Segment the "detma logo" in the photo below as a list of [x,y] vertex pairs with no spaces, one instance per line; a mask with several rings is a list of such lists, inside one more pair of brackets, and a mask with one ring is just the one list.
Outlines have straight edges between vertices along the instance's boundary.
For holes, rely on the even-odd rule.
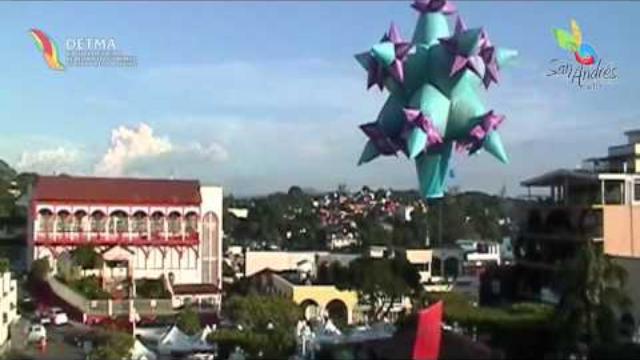
[[562,29],[557,28],[553,29],[553,32],[557,43],[560,48],[573,52],[576,60],[580,64],[590,66],[597,62],[597,55],[595,49],[590,45],[583,42],[582,31],[575,20],[571,20],[571,33]]
[[59,58],[59,52],[57,47],[55,43],[47,34],[40,30],[34,28],[29,31],[38,49],[42,52],[44,59],[46,63],[50,69],[60,71],[64,70],[64,66],[61,62]]

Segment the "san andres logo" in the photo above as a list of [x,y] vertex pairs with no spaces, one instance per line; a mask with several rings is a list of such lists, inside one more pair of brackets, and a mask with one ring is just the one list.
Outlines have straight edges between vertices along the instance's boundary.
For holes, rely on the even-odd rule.
[[114,38],[110,37],[76,37],[64,39],[64,65],[61,60],[61,52],[52,37],[48,36],[44,31],[34,28],[28,31],[35,43],[37,48],[41,52],[46,64],[51,70],[62,71],[67,67],[133,67],[137,66],[137,57],[124,53],[118,48],[118,44]]
[[603,83],[616,80],[618,76],[617,69],[613,64],[607,63],[600,57],[593,46],[583,41],[582,31],[576,21],[572,19],[570,32],[557,28],[553,29],[553,33],[557,44],[560,48],[570,52],[574,55],[572,60],[557,59],[551,59],[551,67],[546,75],[549,77],[564,77],[571,83],[582,89],[594,90],[600,88]]

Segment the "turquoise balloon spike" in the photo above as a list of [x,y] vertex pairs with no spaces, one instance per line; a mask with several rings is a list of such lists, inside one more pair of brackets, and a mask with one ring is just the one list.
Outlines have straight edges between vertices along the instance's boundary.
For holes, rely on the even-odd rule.
[[[514,50],[494,47],[486,32],[479,28],[469,30],[459,18],[454,29],[450,28],[447,17],[455,11],[449,1],[429,3],[422,0],[417,0],[413,7],[420,12],[410,44],[404,42],[394,25],[381,42],[373,46],[369,51],[356,55],[356,59],[368,73],[368,87],[375,85],[390,92],[376,120],[375,134],[367,133],[371,140],[366,143],[358,163],[363,164],[373,160],[382,154],[393,155],[396,146],[415,162],[420,192],[427,199],[439,198],[444,194],[452,152],[455,144],[472,155],[482,149],[504,164],[509,164],[509,158],[499,132],[504,116],[491,111],[484,103],[482,93],[499,80],[498,72],[514,62],[518,53]],[[389,151],[390,141],[394,146]]]

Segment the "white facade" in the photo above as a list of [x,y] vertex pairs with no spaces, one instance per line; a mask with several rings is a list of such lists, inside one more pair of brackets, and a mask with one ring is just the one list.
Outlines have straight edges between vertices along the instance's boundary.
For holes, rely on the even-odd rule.
[[222,267],[222,187],[200,186],[201,205],[170,206],[87,203],[76,203],[53,201],[31,201],[28,225],[28,261],[47,257],[55,272],[56,259],[63,253],[85,244],[94,246],[106,260],[122,260],[127,262],[129,272],[133,278],[158,278],[163,275],[177,284],[209,283],[221,287]]
[[486,244],[479,245],[477,249],[474,251],[466,253],[466,261],[474,265],[479,266],[483,265],[487,263],[494,263],[500,266],[502,259],[501,245],[498,243],[484,243]]
[[0,312],[1,316],[0,323],[0,346],[4,346],[8,339],[10,326],[14,320],[18,319],[17,306],[17,284],[16,280],[11,279],[11,273],[7,271],[0,276]]
[[357,245],[357,240],[352,233],[349,233],[345,235],[339,234],[332,234],[329,244],[329,249],[334,250],[341,249]]
[[265,269],[270,269],[274,271],[297,270],[299,263],[305,261],[311,264],[315,272],[316,265],[316,256],[325,256],[329,254],[328,252],[300,251],[255,251],[247,250],[245,254],[245,276],[247,277],[252,275]]

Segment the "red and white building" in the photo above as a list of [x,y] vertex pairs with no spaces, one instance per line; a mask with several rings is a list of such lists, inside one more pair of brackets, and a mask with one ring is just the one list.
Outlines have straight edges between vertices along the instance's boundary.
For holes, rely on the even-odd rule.
[[146,278],[158,278],[163,275],[173,283],[175,288],[203,284],[220,289],[222,276],[222,187],[202,186],[198,181],[121,178],[74,177],[68,176],[39,176],[30,193],[28,228],[28,262],[48,256],[54,270],[57,258],[65,252],[82,245],[93,245],[106,259],[126,262],[129,275],[135,279]]

